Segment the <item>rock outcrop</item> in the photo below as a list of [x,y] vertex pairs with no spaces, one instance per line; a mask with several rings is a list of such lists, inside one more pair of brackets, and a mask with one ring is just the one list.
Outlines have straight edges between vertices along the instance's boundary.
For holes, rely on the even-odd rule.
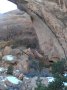
[[[17,9],[17,10],[12,11],[0,16],[0,41],[5,41],[9,41],[13,40],[16,47],[16,43],[18,46],[18,42],[20,45],[25,45],[26,47],[30,47],[28,46],[35,48],[39,47],[38,42],[37,36],[35,31],[33,27],[32,26],[32,25],[29,15],[28,16],[25,12],[21,12],[21,11]],[[3,44],[6,44],[4,45],[3,46],[1,42],[0,42],[1,44],[0,45],[1,47],[0,48],[5,46],[8,44],[4,42]]]
[[[12,40],[16,41],[12,43],[15,45],[13,47],[17,45],[19,46],[18,43],[21,45],[23,45],[28,48],[30,47],[31,48],[39,48],[43,51],[46,56],[47,54],[50,60],[59,59],[64,57],[65,59],[67,56],[67,15],[66,11],[67,11],[66,5],[67,1],[65,0],[64,1],[64,2],[61,0],[57,0],[59,2],[55,2],[57,1],[55,0],[26,0],[25,4],[22,0],[22,3],[21,0],[10,0],[8,1],[12,1],[17,5],[20,10],[17,9],[17,10],[7,13],[2,16],[1,15],[0,22],[1,20],[0,25],[0,40],[3,41],[1,40],[8,41]],[[2,47],[8,46],[9,43],[3,43],[6,45],[2,45],[2,42],[0,45]],[[63,7],[62,9],[63,5],[65,5],[65,10]],[[19,3],[16,3],[17,2]]]
[[[48,1],[50,0],[47,1],[47,0],[25,0],[29,3],[18,2],[22,0],[16,0],[14,1],[18,3],[16,3],[19,9],[23,11],[27,12],[28,15],[30,15],[32,22],[32,24],[37,34],[39,41],[40,47],[44,52],[44,54],[48,55],[48,57],[52,59],[57,58],[61,58],[65,57],[66,59],[67,55],[67,43],[66,32],[65,32],[67,27],[66,24],[67,20],[66,22],[66,18],[65,20],[65,24],[64,25],[64,21],[63,23],[64,19],[63,20],[61,19],[66,17],[67,14],[66,12],[67,10],[66,5],[67,1],[66,0],[62,1],[64,0],[57,0],[57,2],[52,0]],[[13,0],[8,0],[11,1]]]

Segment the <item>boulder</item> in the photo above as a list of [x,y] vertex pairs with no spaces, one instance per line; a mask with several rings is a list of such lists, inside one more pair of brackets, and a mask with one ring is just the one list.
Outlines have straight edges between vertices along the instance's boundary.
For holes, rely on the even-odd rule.
[[[13,76],[7,76],[5,79],[6,82],[4,83],[7,83],[9,86],[11,82],[12,85],[18,85],[18,84],[23,82],[17,78]],[[8,82],[9,82],[10,83],[8,83]]]
[[11,63],[13,64],[18,61],[17,60],[16,56],[8,55],[4,55],[6,56],[3,56],[2,60],[7,63]]
[[2,85],[0,85],[0,90],[6,90],[7,88],[8,87],[4,84]]
[[33,58],[38,58],[36,57],[41,58],[43,58],[43,55],[41,54],[35,49],[27,48],[29,49],[24,50],[23,52],[27,54],[27,55],[32,57]]
[[28,55],[32,55],[30,56],[34,57],[34,55],[31,49],[29,48],[24,50],[23,49],[23,53],[24,53]]
[[13,49],[12,48],[11,55],[18,56],[16,57],[21,56],[22,52],[20,49]]
[[28,56],[26,55],[22,55],[16,67],[18,69],[22,72],[24,72],[22,73],[28,72],[29,68]]
[[8,70],[4,68],[5,67],[0,67],[0,74],[6,72]]
[[2,54],[3,52],[3,57],[5,55],[9,55],[11,53],[12,49],[10,46],[6,46],[3,51]]
[[22,81],[17,78],[13,76],[7,76],[5,79],[4,83],[7,85],[7,89],[9,90],[12,89],[13,90],[15,89],[18,90],[16,89],[20,90],[22,82]]

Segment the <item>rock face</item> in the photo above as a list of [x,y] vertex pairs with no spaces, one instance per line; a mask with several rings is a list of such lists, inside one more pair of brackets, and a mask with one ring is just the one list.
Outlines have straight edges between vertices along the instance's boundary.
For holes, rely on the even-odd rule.
[[[67,13],[66,14],[67,10],[66,4],[67,2],[66,0],[33,0],[35,1],[31,0],[25,0],[28,1],[28,4],[20,3],[19,0],[15,0],[19,3],[17,5],[19,9],[23,11],[23,10],[29,14],[27,15],[30,15],[32,22],[32,24],[37,34],[39,41],[40,47],[44,52],[44,54],[48,55],[48,56],[51,60],[53,59],[67,57],[67,40],[66,35],[67,21],[66,19]],[[12,0],[8,0],[10,1]]]
[[29,15],[28,16],[25,12],[21,12],[21,11],[17,9],[17,10],[12,11],[1,16],[0,17],[0,41],[4,40],[5,41],[15,40],[16,41],[15,43],[16,45],[16,42],[19,43],[21,46],[21,44],[26,46],[29,47],[29,46],[32,47],[36,48],[35,47],[37,48],[38,46],[39,48],[37,36],[35,31],[33,27],[32,26],[32,25]]
[[[25,0],[29,3],[24,3],[20,1],[22,0],[10,0],[8,1],[12,1],[17,4],[18,8],[22,11],[17,10],[10,12],[9,13],[4,15],[5,16],[1,16],[1,20],[0,25],[1,26],[3,27],[0,27],[0,39],[3,40],[20,40],[20,42],[23,42],[19,44],[27,45],[25,46],[28,48],[30,47],[37,48],[40,46],[40,48],[44,53],[46,56],[47,54],[50,60],[54,60],[67,57],[67,12],[66,14],[67,8],[67,4],[66,6],[67,1],[65,0],[64,1],[62,0],[33,0],[35,1],[31,0]],[[22,12],[25,11],[26,13]],[[5,34],[4,32],[5,30]],[[39,44],[38,42],[39,40]]]

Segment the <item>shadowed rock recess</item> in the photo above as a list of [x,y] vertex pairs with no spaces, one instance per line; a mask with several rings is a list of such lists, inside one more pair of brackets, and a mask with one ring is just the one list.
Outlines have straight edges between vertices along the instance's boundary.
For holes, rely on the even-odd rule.
[[15,42],[15,46],[19,44],[27,47],[27,48],[31,47],[29,48],[39,48],[39,46],[37,36],[35,31],[33,27],[32,26],[30,18],[25,12],[21,12],[21,11],[17,9],[17,10],[12,11],[5,14],[1,16],[0,17],[0,41],[3,41],[1,42],[0,42],[0,48],[2,45],[1,44],[4,43],[5,45],[4,46],[9,44],[4,41],[6,41],[10,42],[10,44],[13,42]]
[[67,1],[65,0],[25,0],[27,1],[23,0],[8,0],[10,1],[16,4],[17,4],[18,8],[22,11],[25,11],[30,17],[31,18],[33,27],[35,30],[39,40],[39,44],[42,51],[43,50],[45,55],[49,55],[48,56],[51,60],[53,59],[65,57],[66,59],[67,55],[67,18],[66,20],[67,14]]

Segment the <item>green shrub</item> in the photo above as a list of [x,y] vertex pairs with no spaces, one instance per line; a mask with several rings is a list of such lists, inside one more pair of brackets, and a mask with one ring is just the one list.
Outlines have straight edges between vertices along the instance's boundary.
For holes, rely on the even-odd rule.
[[[67,82],[67,77],[66,77],[63,75],[65,70],[65,63],[66,65],[64,58],[63,60],[56,62],[52,65],[52,73],[54,77],[54,81],[48,84],[48,87],[44,87],[46,86],[42,84],[40,80],[40,79],[39,77],[37,81],[38,85],[37,83],[37,88],[34,90],[67,90],[67,87],[64,86],[63,82]],[[38,83],[38,81],[39,81],[39,82]]]
[[37,90],[63,90],[63,86],[64,87],[62,79],[59,77],[57,78],[53,81],[54,82],[49,83],[48,87],[47,87],[41,83],[41,80],[40,82],[38,78],[38,80],[36,84],[37,84],[37,88],[34,89]]
[[40,78],[39,76],[36,82],[37,88],[34,89],[37,90],[47,90],[47,87],[43,85],[41,81],[42,81]]
[[67,88],[66,86],[64,90],[67,90]]
[[13,66],[11,65],[8,67],[7,74],[12,75],[13,75]]
[[63,74],[65,70],[65,61],[63,60],[56,62],[52,65],[52,74],[54,75],[59,74],[63,75]]
[[48,85],[48,90],[63,90],[64,85],[63,84],[62,78],[59,77],[57,78],[52,82]]
[[45,86],[40,84],[41,85],[37,86],[37,88],[34,89],[36,90],[48,90],[47,87],[43,87]]

